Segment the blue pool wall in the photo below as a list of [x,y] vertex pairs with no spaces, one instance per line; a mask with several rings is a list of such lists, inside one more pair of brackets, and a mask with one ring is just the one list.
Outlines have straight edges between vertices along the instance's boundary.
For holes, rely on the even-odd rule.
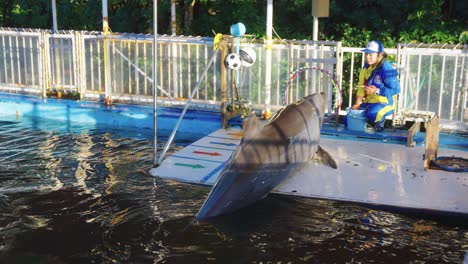
[[[12,122],[31,122],[32,127],[48,130],[48,126],[65,131],[80,132],[89,129],[118,129],[119,131],[134,130],[123,134],[138,137],[148,138],[153,136],[153,106],[115,104],[108,107],[101,102],[77,101],[64,99],[46,98],[24,95],[0,93],[0,120]],[[193,141],[205,136],[221,128],[221,113],[213,111],[188,109],[176,135],[176,139],[181,140]],[[323,136],[338,136],[342,139],[358,140],[394,140],[401,143],[406,143],[407,134],[391,133],[370,133],[352,131],[324,125],[321,132]],[[158,137],[168,137],[175,126],[182,111],[182,108],[158,106],[157,112],[158,118]],[[455,133],[441,133],[439,137],[439,147],[454,148],[464,150],[468,150],[468,142],[466,138],[466,133],[459,134]],[[414,140],[420,144],[424,143],[425,134],[419,131]],[[62,124],[50,126],[50,122],[56,122]],[[233,124],[229,124],[239,126],[240,122]],[[33,119],[38,117],[40,120]]]
[[[116,104],[107,106],[99,102],[95,102],[77,101],[64,99],[44,98],[33,96],[0,93],[0,117],[18,120],[25,117],[36,117],[68,123],[78,123],[85,124],[97,127],[106,126],[113,128],[134,129],[153,131],[153,106],[148,106]],[[221,117],[220,112],[199,110],[189,110],[188,109],[176,135],[182,135],[191,139],[203,137],[221,128]],[[175,126],[182,111],[182,108],[158,106],[157,110],[158,120],[158,136],[168,136],[172,131]]]

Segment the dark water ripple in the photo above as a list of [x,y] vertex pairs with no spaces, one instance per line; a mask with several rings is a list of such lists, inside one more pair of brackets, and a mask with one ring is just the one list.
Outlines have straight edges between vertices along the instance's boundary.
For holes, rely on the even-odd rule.
[[[23,122],[0,121],[0,263],[462,263],[468,249],[468,220],[454,217],[430,217],[377,210],[344,203],[305,199],[295,199],[273,195],[246,209],[207,223],[192,224],[193,217],[202,203],[209,190],[205,187],[182,184],[151,177],[148,172],[152,164],[152,141],[149,135],[143,135],[138,131],[118,131],[90,126],[53,123],[46,120],[27,120]],[[189,142],[179,141],[170,151],[180,148]]]

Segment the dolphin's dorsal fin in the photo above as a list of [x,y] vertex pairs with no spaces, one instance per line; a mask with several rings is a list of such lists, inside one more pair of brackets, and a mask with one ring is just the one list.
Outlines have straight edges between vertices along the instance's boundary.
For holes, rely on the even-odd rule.
[[250,138],[254,136],[262,127],[262,125],[259,119],[255,114],[252,114],[247,117],[244,120],[242,124],[243,136],[243,138]]
[[330,154],[326,151],[319,145],[316,153],[313,158],[318,159],[323,163],[327,164],[331,167],[335,169],[337,169],[337,164],[336,162]]

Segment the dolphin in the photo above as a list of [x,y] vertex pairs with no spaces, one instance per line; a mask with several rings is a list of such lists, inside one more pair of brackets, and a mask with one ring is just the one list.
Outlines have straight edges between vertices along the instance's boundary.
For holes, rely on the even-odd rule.
[[202,220],[229,213],[253,203],[263,198],[280,183],[285,179],[304,167],[311,159],[316,158],[336,169],[337,165],[331,155],[319,146],[320,130],[325,109],[325,95],[316,93],[308,96],[297,102],[289,105],[276,113],[265,125],[254,115],[249,115],[243,122],[243,136],[240,143],[229,159],[196,216],[196,220]]

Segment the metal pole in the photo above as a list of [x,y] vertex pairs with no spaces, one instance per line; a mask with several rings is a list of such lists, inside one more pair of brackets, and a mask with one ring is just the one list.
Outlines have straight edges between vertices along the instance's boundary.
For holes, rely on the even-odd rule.
[[266,59],[265,63],[266,68],[265,77],[265,102],[264,117],[269,118],[271,114],[270,106],[271,102],[271,65],[272,39],[273,17],[273,0],[267,0],[267,11],[266,34]]
[[153,46],[153,61],[152,65],[153,71],[152,69],[153,79],[153,163],[154,167],[159,166],[157,152],[157,147],[158,143],[157,138],[157,92],[158,82],[157,69],[158,63],[157,56],[158,52],[157,37],[158,30],[157,25],[157,4],[158,4],[157,0],[153,0],[153,27],[154,31]]
[[104,39],[103,37],[104,59],[104,73],[105,93],[105,97],[104,101],[106,105],[109,105],[111,102],[110,88],[109,63],[110,65],[109,58],[109,50],[107,38],[107,35],[109,31],[108,18],[107,4],[107,0],[103,0],[102,3],[103,28],[103,33]]
[[57,19],[56,4],[56,0],[52,0],[52,9],[53,25],[53,31],[55,34],[58,30],[57,23]]
[[313,16],[313,36],[312,36],[314,41],[317,41],[318,39],[318,22],[319,24],[318,18],[317,16]]
[[178,1],[174,0],[171,0],[171,30],[172,36],[175,36],[176,34],[176,2]]
[[[313,41],[317,41],[318,39],[318,18],[317,16],[313,16],[313,37],[312,35]],[[316,92],[317,90],[317,72],[312,72],[312,88],[313,92]],[[313,48],[313,56],[312,54],[313,59],[318,59],[317,56],[317,50],[318,46],[314,43]],[[316,67],[318,65],[315,63],[316,62],[312,63],[312,67]]]

